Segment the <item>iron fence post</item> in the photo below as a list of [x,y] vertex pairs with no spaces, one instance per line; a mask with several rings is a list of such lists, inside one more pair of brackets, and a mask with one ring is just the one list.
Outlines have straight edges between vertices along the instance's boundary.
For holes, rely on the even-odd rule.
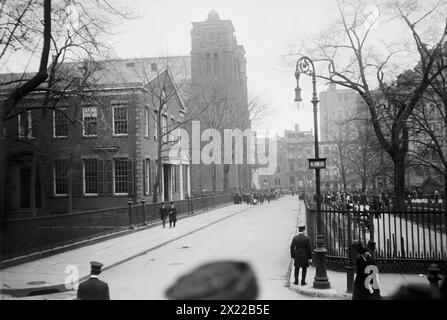
[[348,261],[345,267],[347,271],[347,293],[351,293],[353,292],[354,280],[354,274],[355,266],[353,260],[352,252],[353,248],[352,243],[351,222],[351,212],[348,210],[344,211],[347,213],[348,217],[348,224],[347,228],[348,236],[347,234],[348,240]]
[[146,211],[145,206],[146,200],[144,199],[141,200],[142,205],[143,217],[143,225],[145,226],[147,225],[146,218]]

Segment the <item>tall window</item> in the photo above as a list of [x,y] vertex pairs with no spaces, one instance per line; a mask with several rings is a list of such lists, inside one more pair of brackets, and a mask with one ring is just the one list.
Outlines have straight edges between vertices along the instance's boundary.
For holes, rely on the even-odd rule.
[[158,139],[158,116],[159,114],[157,113],[155,118],[157,119],[154,122],[154,140],[157,141]]
[[116,194],[127,194],[128,192],[128,159],[124,158],[117,158],[119,159],[115,159],[114,174],[115,195]]
[[147,195],[151,193],[152,193],[152,188],[151,169],[151,160],[149,159],[144,159],[143,171],[144,179],[144,193]]
[[55,195],[67,195],[68,193],[68,160],[64,159],[65,160],[55,160],[54,163],[54,191]]
[[128,131],[128,117],[127,106],[117,106],[113,107],[113,134],[116,135],[127,135]]
[[161,122],[162,128],[162,138],[163,142],[167,142],[168,141],[167,132],[167,125],[168,119],[167,115],[162,115],[162,124]]
[[27,110],[29,111],[19,114],[18,121],[18,126],[19,126],[18,130],[18,134],[19,138],[33,138],[32,121],[32,115],[31,110]]
[[145,108],[144,111],[145,130],[145,137],[150,137],[150,113],[148,108]]
[[64,113],[67,109],[62,109],[59,111],[55,110],[53,113],[53,136],[57,138],[61,138],[69,136],[68,135],[68,120]]
[[97,107],[83,107],[83,114],[82,112],[84,128],[83,133],[84,136],[96,136],[97,134]]
[[98,160],[96,159],[87,159],[85,160],[84,161],[84,193],[87,194],[98,194],[98,166],[97,164]]

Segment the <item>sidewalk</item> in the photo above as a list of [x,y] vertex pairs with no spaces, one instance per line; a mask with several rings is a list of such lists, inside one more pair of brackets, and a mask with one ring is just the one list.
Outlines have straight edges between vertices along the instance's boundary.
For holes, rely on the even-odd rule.
[[12,267],[0,270],[0,294],[5,294],[17,297],[24,297],[33,292],[62,292],[69,290],[65,287],[64,281],[70,274],[69,270],[65,271],[68,266],[76,266],[79,271],[79,283],[89,276],[90,270],[89,262],[95,260],[104,264],[103,270],[109,269],[117,265],[184,237],[235,215],[252,207],[244,204],[242,205],[231,205],[179,219],[176,228],[163,228],[157,223],[154,227],[72,250]]
[[[339,272],[327,270],[327,274],[331,287],[330,289],[316,289],[312,287],[316,270],[314,267],[310,266],[307,271],[307,275],[306,279],[307,285],[304,286],[300,285],[294,285],[294,268],[292,263],[290,278],[290,289],[300,294],[315,297],[337,300],[348,300],[352,299],[352,294],[346,293],[347,285],[347,277],[345,272]],[[429,283],[425,275],[409,274],[383,273],[379,275],[379,282],[381,295],[384,299],[390,297],[401,285],[410,284],[421,284],[429,286]]]
[[[313,282],[316,271],[315,267],[310,266],[307,271],[307,275],[306,279],[307,285],[294,285],[294,267],[292,262],[291,264],[291,268],[289,285],[290,289],[300,294],[314,297],[318,297],[337,300],[347,300],[352,299],[352,294],[346,293],[347,285],[347,277],[346,272],[340,272],[327,270],[327,274],[331,287],[330,289],[317,289],[313,288]],[[382,298],[390,297],[401,285],[410,284],[408,283],[430,285],[425,275],[411,274],[380,273],[379,276],[379,284]],[[305,225],[306,222],[305,207],[302,201],[300,201],[298,206],[300,223]]]

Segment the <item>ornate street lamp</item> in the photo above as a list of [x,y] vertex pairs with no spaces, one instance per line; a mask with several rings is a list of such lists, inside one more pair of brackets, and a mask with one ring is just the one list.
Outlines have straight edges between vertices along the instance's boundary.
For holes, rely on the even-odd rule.
[[297,62],[295,75],[297,82],[297,86],[295,90],[295,101],[299,103],[302,101],[301,96],[301,89],[299,86],[299,82],[300,74],[303,73],[312,77],[313,89],[313,93],[312,100],[314,117],[315,159],[309,159],[309,165],[315,170],[316,194],[317,224],[317,239],[316,247],[314,250],[314,262],[316,269],[316,273],[313,284],[313,288],[324,289],[330,288],[330,283],[327,276],[326,261],[326,253],[327,251],[324,246],[323,225],[322,227],[321,204],[320,177],[320,169],[325,167],[325,159],[320,159],[319,154],[318,127],[317,108],[319,101],[316,88],[316,80],[315,67],[313,62],[310,58],[303,56]]

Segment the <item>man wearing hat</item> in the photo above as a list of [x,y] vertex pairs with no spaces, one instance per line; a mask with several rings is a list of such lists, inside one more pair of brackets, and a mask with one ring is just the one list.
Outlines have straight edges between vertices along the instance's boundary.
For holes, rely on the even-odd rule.
[[169,215],[169,219],[170,229],[173,225],[174,229],[176,224],[177,218],[177,213],[176,209],[174,205],[174,202],[171,202],[171,206],[168,211]]
[[167,217],[169,212],[168,208],[166,207],[164,202],[163,201],[159,211],[160,215],[160,218],[162,221],[163,228],[165,228],[166,220]]
[[298,286],[298,281],[299,269],[302,268],[301,285],[306,285],[305,279],[306,280],[307,269],[309,266],[309,261],[311,260],[312,256],[310,241],[309,237],[304,233],[305,229],[305,226],[299,226],[299,234],[294,237],[291,244],[290,249],[292,259],[294,259],[294,264],[295,268],[294,273],[294,284]]
[[77,298],[83,300],[110,300],[108,284],[98,279],[98,277],[101,272],[102,264],[95,261],[90,262],[91,267],[91,271],[89,279],[80,284],[77,293]]

